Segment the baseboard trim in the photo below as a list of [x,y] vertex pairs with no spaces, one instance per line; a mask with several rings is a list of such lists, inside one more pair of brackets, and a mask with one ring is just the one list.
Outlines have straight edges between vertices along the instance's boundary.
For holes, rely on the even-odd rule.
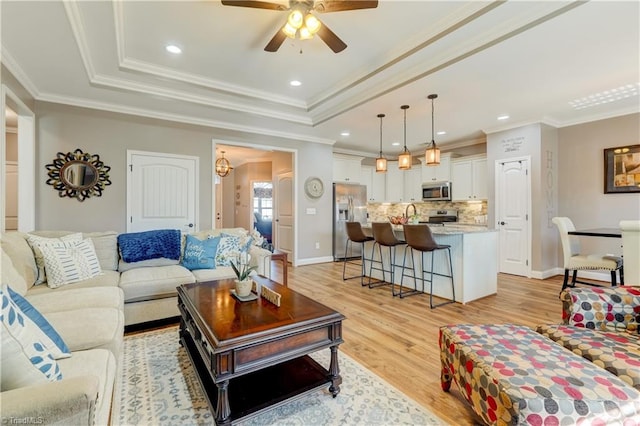
[[545,279],[558,275],[562,275],[565,271],[561,268],[554,268],[550,269],[541,271],[531,271],[531,278],[544,280]]
[[328,263],[333,261],[333,257],[331,256],[323,256],[325,257],[310,258],[302,259],[298,259],[297,265],[295,266],[314,265],[312,264]]

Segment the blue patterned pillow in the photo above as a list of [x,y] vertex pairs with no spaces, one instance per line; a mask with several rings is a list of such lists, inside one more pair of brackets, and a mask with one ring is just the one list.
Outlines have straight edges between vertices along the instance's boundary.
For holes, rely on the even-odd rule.
[[226,235],[228,236],[220,236],[220,242],[218,245],[215,260],[216,266],[230,266],[232,261],[236,260],[240,254],[241,250],[240,243],[240,237],[235,236]]
[[[2,321],[2,360],[1,383],[2,391],[47,381],[56,381],[62,379],[62,374],[55,357],[61,358],[70,356],[68,349],[60,337],[39,313],[24,299],[4,284],[0,290],[1,304],[0,320]],[[19,305],[28,306],[27,312],[23,311]],[[38,322],[44,326],[48,333],[38,326]],[[57,344],[62,344],[63,350]],[[32,317],[36,318],[35,322]]]
[[215,259],[220,238],[215,238],[203,240],[200,240],[191,235],[187,235],[184,253],[182,261],[183,266],[190,270],[203,269],[216,269],[216,264]]

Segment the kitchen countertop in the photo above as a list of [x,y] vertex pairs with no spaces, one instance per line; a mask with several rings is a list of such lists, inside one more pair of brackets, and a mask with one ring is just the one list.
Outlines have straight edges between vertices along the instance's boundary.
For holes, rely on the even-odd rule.
[[[454,235],[475,233],[498,232],[494,229],[490,229],[486,226],[471,224],[447,224],[444,226],[430,226],[433,235]],[[403,232],[403,229],[402,225],[392,225],[393,230],[396,232]],[[361,225],[364,229],[371,229],[371,223]]]

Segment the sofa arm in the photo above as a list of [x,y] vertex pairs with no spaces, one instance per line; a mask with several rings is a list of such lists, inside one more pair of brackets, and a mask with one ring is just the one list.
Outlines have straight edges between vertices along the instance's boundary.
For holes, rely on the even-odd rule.
[[26,423],[33,424],[58,424],[62,425],[77,424],[93,425],[96,401],[98,397],[99,381],[96,376],[81,376],[44,384],[22,387],[0,393],[1,418],[2,424]]
[[257,273],[271,279],[271,269],[270,265],[272,253],[270,251],[254,245],[250,247],[249,253],[251,257],[250,262],[250,266],[255,266],[257,267],[256,271]]
[[562,319],[564,324],[600,330],[615,331],[626,330],[637,334],[640,320],[640,287],[622,287],[596,288],[568,288],[559,295],[563,306]]

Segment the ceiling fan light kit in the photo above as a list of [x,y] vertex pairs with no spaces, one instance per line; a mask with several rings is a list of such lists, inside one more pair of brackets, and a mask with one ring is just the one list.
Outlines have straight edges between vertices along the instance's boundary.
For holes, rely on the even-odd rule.
[[406,111],[409,107],[409,105],[403,105],[400,107],[404,112],[404,146],[403,151],[398,157],[398,166],[400,170],[410,170],[412,166],[412,157],[410,152],[406,146]]
[[281,4],[267,1],[243,0],[221,0],[222,5],[264,9],[280,11],[291,11],[287,17],[287,21],[276,33],[263,50],[270,52],[276,52],[287,38],[305,40],[313,38],[317,34],[334,53],[339,53],[347,47],[345,43],[315,16],[311,12],[323,13],[376,8],[379,0],[343,0],[339,1],[317,0],[289,0],[289,8]]
[[431,101],[432,110],[431,117],[431,125],[432,137],[430,145],[427,148],[425,152],[425,161],[427,166],[436,166],[440,164],[440,150],[437,146],[434,139],[434,100],[439,96],[436,94],[431,94],[427,96]]
[[378,114],[377,117],[380,118],[380,147],[379,156],[376,160],[376,172],[382,173],[387,172],[387,160],[384,156],[382,152],[382,120],[385,116],[385,114]]

